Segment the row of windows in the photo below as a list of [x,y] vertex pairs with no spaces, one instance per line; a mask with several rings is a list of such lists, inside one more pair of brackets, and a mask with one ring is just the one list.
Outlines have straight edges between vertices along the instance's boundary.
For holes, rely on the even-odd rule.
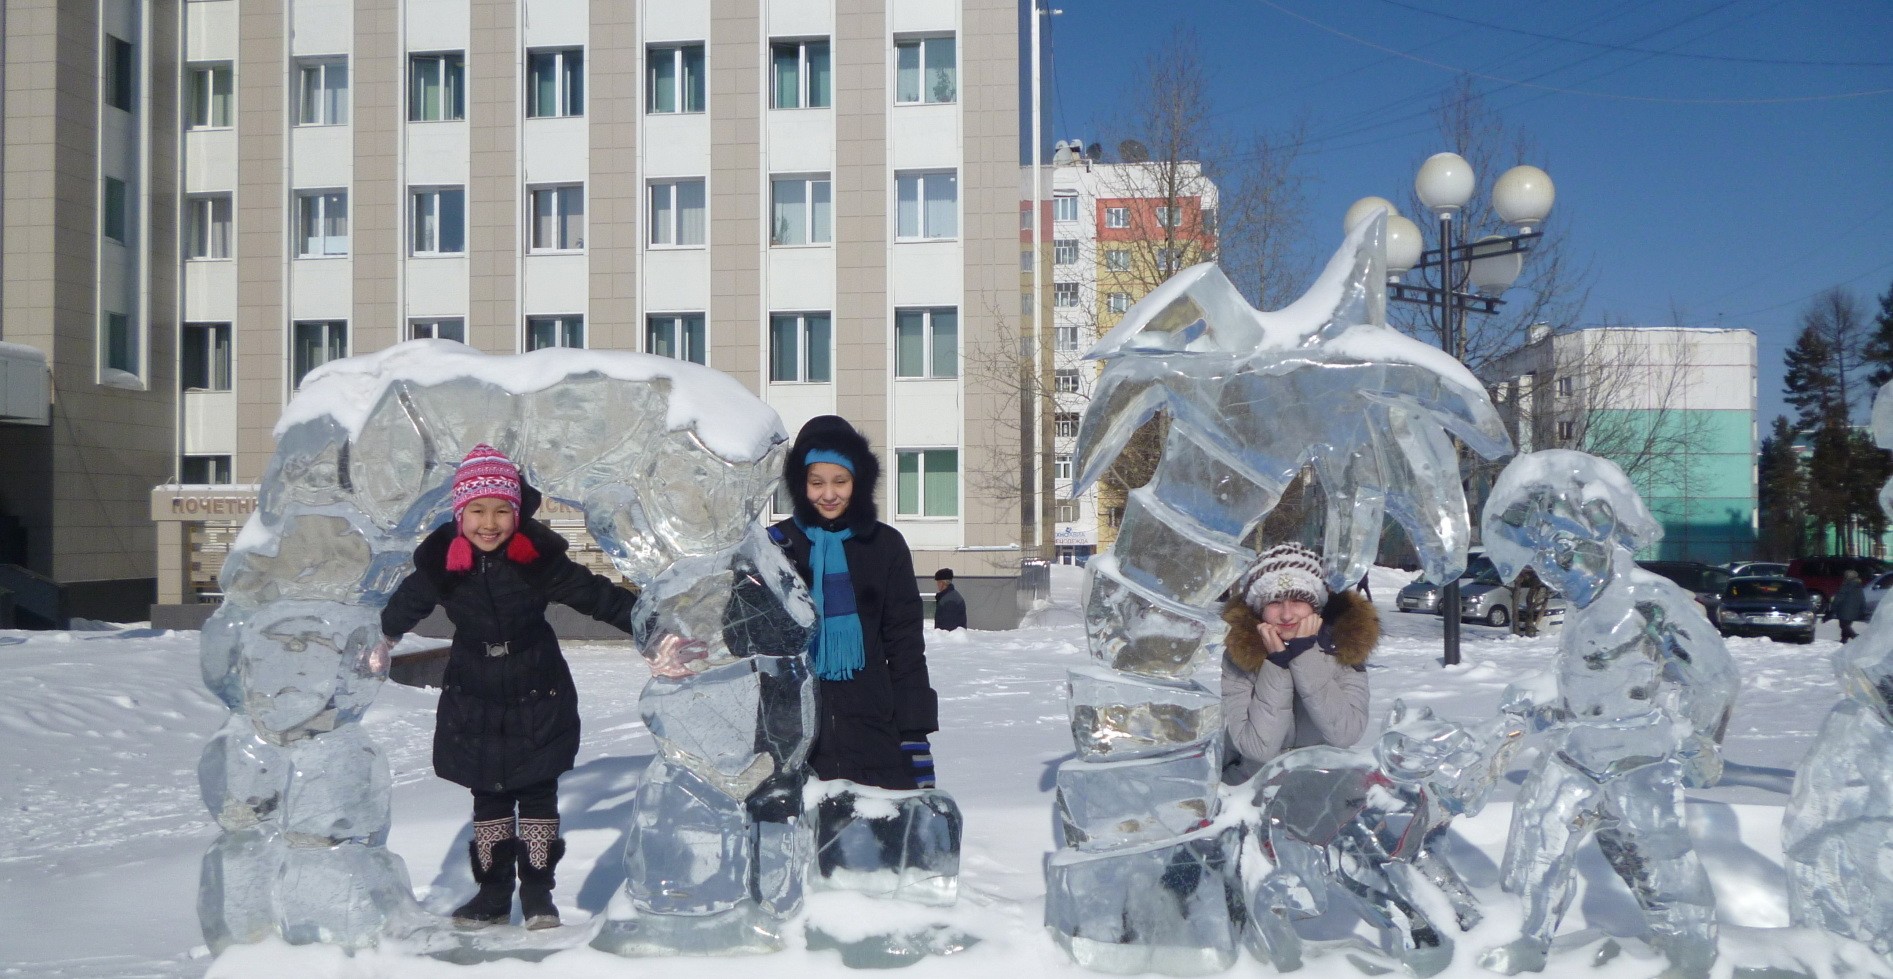
[[[828,39],[775,40],[769,47],[770,107],[779,109],[828,108],[833,105],[833,67]],[[952,35],[895,40],[895,104],[948,104],[957,101],[957,39]],[[527,51],[524,107],[527,118],[577,117],[585,115],[586,83],[584,48],[570,47]],[[704,44],[655,45],[646,49],[646,111],[653,114],[700,113],[706,110],[706,65]],[[408,63],[407,119],[417,122],[465,120],[467,111],[467,69],[465,51],[411,53]],[[349,121],[349,66],[347,57],[302,58],[296,63],[297,125],[343,125]],[[220,62],[192,64],[187,71],[185,119],[190,128],[226,128],[234,125],[233,66]],[[131,110],[131,44],[110,37],[105,86],[108,103]]]
[[[1074,309],[1081,305],[1081,284],[1074,282],[1054,282],[1053,287],[1053,304],[1055,308]],[[1121,314],[1127,312],[1131,303],[1130,293],[1121,291],[1113,291],[1106,294],[1106,307],[1112,313]]]
[[[1053,217],[1055,222],[1074,222],[1079,220],[1079,198],[1076,194],[1055,192],[1053,199]],[[1177,229],[1183,227],[1183,209],[1180,205],[1160,206],[1151,209],[1156,226],[1167,229]],[[1127,206],[1108,206],[1103,209],[1104,227],[1108,229],[1127,229],[1131,227],[1131,209]],[[1030,217],[1028,212],[1023,219],[1024,226],[1029,228]],[[1205,216],[1206,225],[1210,219]]]
[[[770,239],[773,246],[825,245],[833,242],[832,188],[828,174],[778,177],[771,180]],[[958,235],[958,185],[955,171],[896,173],[895,238],[902,240],[950,239]],[[707,198],[703,179],[655,180],[648,185],[647,244],[653,248],[705,246],[707,239]],[[585,187],[578,184],[531,187],[527,189],[528,249],[535,252],[578,251],[585,247]],[[462,254],[466,248],[466,204],[464,187],[429,187],[410,190],[411,255]],[[296,191],[294,223],[297,256],[340,257],[349,253],[349,200],[344,190]],[[233,255],[232,202],[230,194],[199,194],[187,198],[183,251],[188,259],[227,259]],[[103,234],[122,243],[130,243],[125,183],[107,177],[104,186]]]

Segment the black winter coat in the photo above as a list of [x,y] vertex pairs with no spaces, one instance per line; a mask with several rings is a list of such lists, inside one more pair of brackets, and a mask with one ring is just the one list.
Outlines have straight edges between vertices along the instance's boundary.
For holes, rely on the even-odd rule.
[[[398,587],[381,614],[383,633],[395,638],[409,631],[438,605],[443,607],[455,630],[437,713],[433,760],[438,776],[479,791],[508,791],[556,777],[573,767],[581,730],[575,685],[554,632],[544,616],[549,602],[557,602],[630,632],[637,595],[566,558],[567,541],[528,516],[539,500],[530,489],[518,529],[540,554],[527,565],[508,559],[504,548],[488,554],[475,549],[474,570],[459,574],[446,571],[446,552],[458,529],[452,522],[436,529],[413,553],[414,570]],[[489,644],[506,643],[504,650],[489,650]]]
[[963,629],[967,627],[967,613],[965,601],[955,587],[949,584],[947,588],[937,595],[934,625],[937,630],[946,630]]
[[[843,779],[889,789],[914,789],[912,769],[900,747],[901,740],[921,740],[937,729],[937,699],[929,681],[923,632],[925,618],[908,545],[896,529],[877,522],[865,527],[855,524],[853,537],[843,542],[863,633],[865,667],[847,681],[819,680],[818,730],[808,761],[820,779]],[[809,537],[790,519],[774,525],[771,531],[806,584],[812,582]]]

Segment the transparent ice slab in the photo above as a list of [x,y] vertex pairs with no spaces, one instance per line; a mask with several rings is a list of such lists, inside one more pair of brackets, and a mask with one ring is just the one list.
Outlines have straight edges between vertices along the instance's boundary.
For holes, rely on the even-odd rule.
[[286,751],[290,766],[281,822],[286,840],[293,846],[329,845],[351,842],[380,846],[386,841],[391,818],[392,779],[386,758],[368,735],[357,725],[350,726],[295,742]]
[[1221,622],[1208,611],[1188,606],[1138,585],[1122,575],[1113,556],[1100,554],[1088,563],[1089,591],[1086,607],[1086,631],[1091,654],[1101,664],[1112,669],[1160,680],[1179,680],[1191,676],[1211,654],[1220,650]]
[[262,824],[223,833],[209,846],[202,860],[198,900],[199,922],[207,945],[216,953],[233,944],[255,943],[275,935],[278,917],[276,891],[288,849],[274,825]]
[[770,779],[799,781],[815,726],[815,685],[804,656],[754,656],[686,678],[653,677],[640,697],[640,711],[665,760],[687,769],[734,800],[743,801]]
[[1068,670],[1068,701],[1073,739],[1084,761],[1099,761],[1152,756],[1175,751],[1211,737],[1221,731],[1221,695],[1194,681],[1183,685],[1152,682],[1094,666],[1079,666]]
[[642,957],[675,955],[708,956],[759,955],[781,951],[786,945],[784,920],[747,901],[724,911],[701,915],[679,915],[644,913],[605,922],[591,947],[626,957]]
[[1103,762],[1075,759],[1062,762],[1057,773],[1056,810],[1062,824],[1066,845],[1091,850],[1141,845],[1195,831],[1217,816],[1221,763],[1221,731],[1214,736],[1170,755]]
[[823,890],[843,890],[926,905],[949,906],[956,902],[963,817],[951,796],[940,789],[886,790],[840,782],[821,782],[818,796],[811,789],[815,844],[816,887]]
[[1147,844],[1099,852],[1065,849],[1053,854],[1047,868],[1046,923],[1052,935],[1078,965],[1092,971],[1116,974],[1209,975],[1232,967],[1246,916],[1236,865],[1240,829],[1206,829]]
[[362,655],[380,639],[378,612],[371,608],[332,602],[280,601],[249,614],[240,633],[238,659],[245,710],[264,736],[282,745],[354,722],[365,711],[382,681],[361,672]]
[[749,897],[750,861],[748,823],[743,804],[684,767],[672,765],[660,758],[649,763],[636,794],[631,825],[625,840],[626,892],[638,911],[656,915],[708,915],[734,910]]
[[282,873],[275,892],[279,933],[290,944],[326,943],[354,949],[372,946],[382,935],[400,935],[431,920],[414,900],[404,862],[383,847],[349,843],[330,847],[286,846]]
[[227,831],[243,830],[279,817],[289,779],[290,764],[286,750],[265,740],[258,734],[247,716],[234,713],[206,746],[200,758],[198,770],[200,792],[208,810]]

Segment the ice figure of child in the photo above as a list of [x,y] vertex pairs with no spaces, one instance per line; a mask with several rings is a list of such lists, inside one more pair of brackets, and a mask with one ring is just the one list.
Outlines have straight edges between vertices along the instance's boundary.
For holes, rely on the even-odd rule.
[[1551,939],[1574,892],[1574,863],[1579,846],[1594,833],[1609,864],[1629,886],[1673,975],[1706,976],[1716,956],[1715,896],[1685,828],[1683,788],[1710,785],[1720,777],[1719,741],[1740,682],[1718,633],[1698,610],[1690,592],[1634,566],[1633,552],[1660,539],[1661,529],[1616,464],[1578,451],[1550,450],[1520,456],[1500,475],[1484,512],[1486,550],[1508,583],[1529,566],[1571,606],[1553,670],[1556,694],[1541,703],[1522,685],[1507,689],[1505,709],[1543,733],[1538,758],[1516,802],[1502,869],[1502,887],[1523,897],[1526,910],[1519,939],[1483,952],[1479,964],[1503,974],[1544,970]]

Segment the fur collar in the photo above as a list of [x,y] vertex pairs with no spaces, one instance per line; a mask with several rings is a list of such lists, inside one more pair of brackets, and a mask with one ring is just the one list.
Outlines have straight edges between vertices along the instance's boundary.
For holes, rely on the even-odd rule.
[[[1377,612],[1371,603],[1356,591],[1350,589],[1334,594],[1322,610],[1324,628],[1334,640],[1336,660],[1345,665],[1363,666],[1381,637]],[[1222,617],[1229,627],[1225,643],[1226,652],[1235,665],[1248,672],[1255,672],[1266,660],[1267,652],[1255,627],[1261,620],[1239,597],[1226,603]]]
[[[857,538],[870,538],[878,522],[878,512],[874,499],[880,473],[880,466],[867,441],[852,425],[839,416],[817,416],[802,427],[786,458],[783,479],[793,503],[793,513],[804,525],[837,531],[845,527],[853,529]],[[847,510],[834,521],[824,521],[807,498],[806,484],[807,454],[817,448],[838,452],[854,462],[854,490]]]

